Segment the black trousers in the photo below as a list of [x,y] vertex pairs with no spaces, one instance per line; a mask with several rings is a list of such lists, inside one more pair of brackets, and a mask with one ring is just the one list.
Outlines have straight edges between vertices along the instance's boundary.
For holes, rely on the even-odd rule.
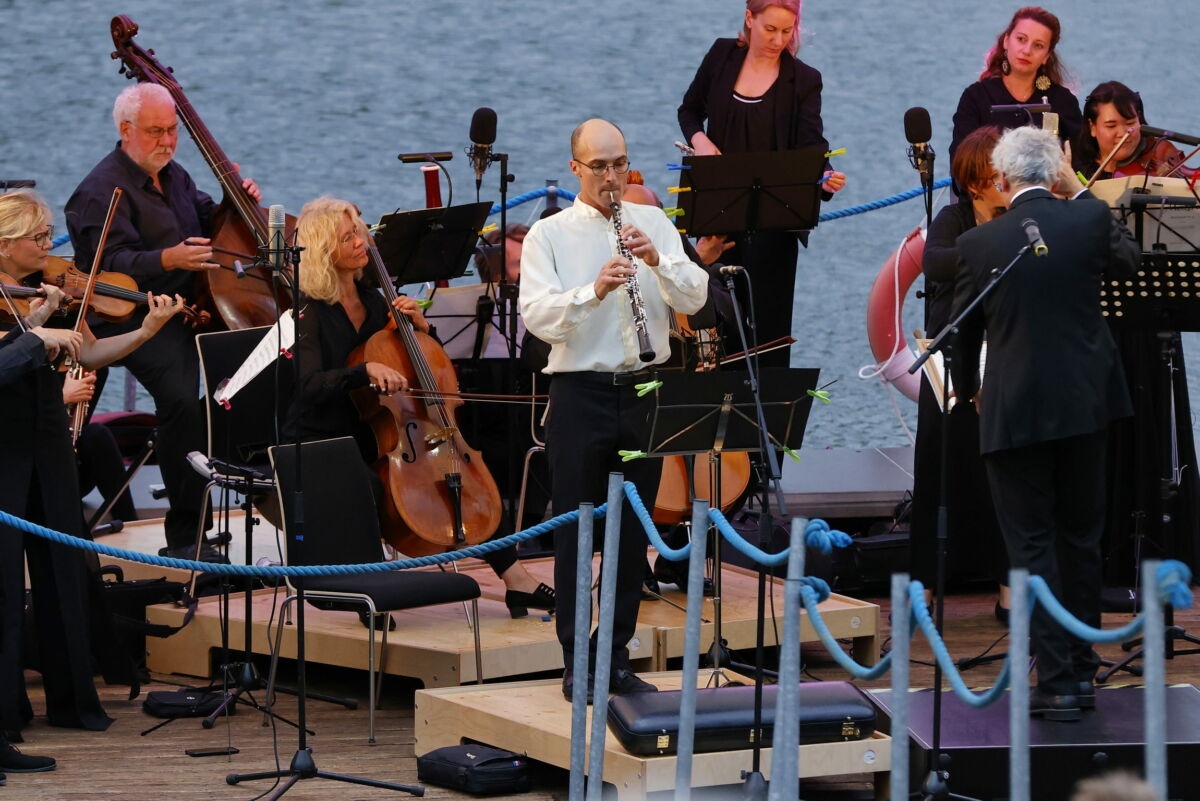
[[[648,505],[653,503],[661,472],[661,459],[640,459],[621,463],[618,450],[643,450],[647,448],[653,397],[638,398],[634,386],[613,386],[611,373],[556,373],[551,384],[550,416],[547,425],[547,451],[552,479],[552,504],[555,515],[578,509],[580,502],[591,501],[598,506],[606,501],[609,472],[620,472],[637,487],[639,494]],[[628,644],[635,630],[646,563],[647,538],[640,522],[626,506],[622,511],[617,570],[612,649],[613,669],[629,667]],[[568,670],[573,664],[576,557],[578,549],[577,526],[561,526],[555,533],[555,556],[556,628]],[[597,519],[593,543],[598,550],[603,540],[603,522]],[[588,665],[594,664],[596,638],[593,632]]]
[[[1102,431],[986,454],[985,459],[997,515],[1012,565],[1042,577],[1067,610],[1088,625],[1099,627],[1101,615],[1101,567],[1100,544],[1104,528],[1104,503],[1106,431]],[[1051,695],[1075,694],[1076,682],[1093,679],[1100,660],[1090,645],[1067,634],[1038,604],[1031,623],[1033,651],[1037,658],[1038,687]]]
[[[752,348],[755,341],[761,345],[792,334],[792,320],[798,252],[798,242],[795,234],[784,232],[761,232],[751,235],[739,235],[736,239],[737,244],[721,260],[728,264],[740,264],[747,267],[752,287],[748,298],[744,278],[735,278],[735,286],[744,321],[748,327],[753,311],[754,331],[747,330],[747,340]],[[791,347],[782,347],[759,356],[759,364],[764,367],[790,367]],[[741,342],[731,324],[730,330],[735,346],[730,350],[741,351]]]
[[[199,393],[199,367],[194,331],[177,316],[167,321],[158,334],[118,363],[127,368],[153,397],[159,422],[155,449],[170,505],[165,520],[165,534],[168,547],[188,546],[195,542],[201,512],[204,481],[187,461],[187,454],[194,450],[204,451],[206,447],[206,423]],[[130,321],[114,325],[97,326],[96,335],[103,338],[139,327],[145,314],[136,314]]]

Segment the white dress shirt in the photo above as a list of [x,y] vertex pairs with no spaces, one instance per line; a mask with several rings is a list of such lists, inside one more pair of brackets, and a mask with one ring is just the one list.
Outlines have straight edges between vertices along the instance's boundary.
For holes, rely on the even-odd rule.
[[[599,299],[593,287],[603,265],[618,254],[612,221],[578,198],[570,208],[534,223],[524,240],[521,261],[520,310],[526,326],[536,336],[552,346],[546,373],[589,371],[608,372],[637,371],[648,364],[640,360],[628,294],[623,287]],[[635,260],[656,364],[669,359],[669,321],[672,309],[689,314],[699,311],[707,299],[708,274],[685,256],[678,230],[660,208],[626,202],[622,206],[622,219],[648,235],[660,255],[658,267],[650,267],[639,259]]]

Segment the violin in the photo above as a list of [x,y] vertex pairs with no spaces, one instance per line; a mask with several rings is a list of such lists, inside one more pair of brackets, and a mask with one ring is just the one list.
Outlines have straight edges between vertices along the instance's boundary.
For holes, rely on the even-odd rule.
[[[215,261],[222,269],[198,273],[196,285],[198,304],[233,330],[274,324],[280,311],[290,307],[290,270],[277,280],[277,276],[263,267],[243,267],[232,255],[252,255],[268,243],[267,212],[247,192],[237,171],[190,103],[169,67],[164,67],[155,59],[153,50],[146,51],[132,41],[139,28],[127,15],[113,17],[110,28],[116,50],[111,57],[122,62],[121,72],[130,78],[162,85],[172,94],[181,120],[222,187],[224,197],[214,213],[211,241]],[[289,214],[286,218],[286,236],[290,242],[295,226],[295,217]]]
[[392,321],[350,354],[349,365],[378,361],[402,373],[414,392],[382,396],[367,388],[352,391],[352,402],[375,436],[380,458],[374,466],[388,495],[382,502],[383,537],[398,550],[409,556],[427,555],[483,542],[492,535],[500,523],[501,505],[499,490],[480,453],[467,444],[457,424],[456,411],[462,403],[454,367],[446,352],[431,336],[415,329],[408,317],[395,308],[397,293],[371,237],[366,237],[367,249],[376,280],[387,302]]
[[1186,155],[1170,141],[1164,138],[1145,138],[1139,145],[1137,153],[1129,163],[1116,165],[1113,171],[1113,178],[1143,175],[1159,177],[1174,174],[1184,178],[1194,178],[1200,171],[1196,168],[1184,166]]
[[[100,271],[96,277],[93,296],[90,300],[88,312],[108,321],[119,322],[129,318],[138,306],[147,304],[146,292],[140,292],[134,279],[126,274],[110,271]],[[89,275],[79,271],[71,260],[49,255],[47,265],[43,272],[43,282],[57,286],[72,300],[71,307],[76,307],[85,290]],[[182,313],[187,322],[194,327],[204,327],[210,322],[210,313],[192,306],[184,306]]]

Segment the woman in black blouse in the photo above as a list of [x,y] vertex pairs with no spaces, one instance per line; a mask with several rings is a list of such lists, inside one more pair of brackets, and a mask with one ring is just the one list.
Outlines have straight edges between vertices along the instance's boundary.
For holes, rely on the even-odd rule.
[[[827,150],[821,115],[821,73],[797,58],[800,4],[798,0],[747,0],[743,28],[736,39],[720,38],[710,47],[677,111],[682,133],[698,155],[786,150],[815,145]],[[757,318],[757,339],[760,344],[791,335],[798,236],[784,232],[757,232],[749,246],[745,237],[735,237],[736,245],[723,261],[748,267],[753,280],[753,301]],[[846,175],[827,168],[823,184],[825,200],[845,185]],[[759,357],[762,365],[789,366],[789,350],[783,349]]]
[[987,55],[985,67],[978,81],[964,89],[953,119],[953,136],[948,155],[953,159],[957,147],[968,134],[983,125],[994,124],[1005,130],[1028,124],[1043,125],[1042,112],[1027,114],[1023,111],[992,112],[992,106],[1047,103],[1058,117],[1058,133],[1063,142],[1074,139],[1083,125],[1077,98],[1065,85],[1065,72],[1056,50],[1061,37],[1061,25],[1055,15],[1036,5],[1018,9]]
[[[1005,621],[1007,615],[1006,558],[979,450],[979,420],[974,404],[955,404],[950,415],[950,440],[947,450],[949,531],[947,576],[980,575],[997,579],[1002,587],[995,614]],[[950,320],[959,261],[955,243],[959,235],[1000,215],[1007,204],[989,157],[1002,132],[995,126],[983,126],[965,137],[952,163],[953,180],[965,188],[959,202],[943,207],[928,228],[922,263],[925,280],[925,335],[933,339]],[[939,504],[943,431],[940,406],[927,378],[921,381],[914,466],[914,492],[911,527],[911,573],[932,589],[935,577],[937,511]]]
[[[368,362],[347,368],[350,353],[387,325],[391,314],[381,294],[362,280],[362,273],[368,262],[367,231],[356,208],[348,202],[325,196],[305,204],[297,221],[298,242],[304,247],[299,278],[305,301],[299,321],[296,352],[301,376],[285,433],[285,442],[297,431],[303,441],[353,435],[367,464],[377,461],[375,438],[368,427],[360,418],[348,394],[352,390],[369,386],[386,395],[408,388],[402,374],[382,363]],[[533,579],[518,561],[515,546],[486,554],[484,558],[506,585],[506,601],[515,618],[527,608],[554,609],[553,590]],[[398,297],[395,307],[409,318],[417,329],[428,332],[429,326],[414,298]]]

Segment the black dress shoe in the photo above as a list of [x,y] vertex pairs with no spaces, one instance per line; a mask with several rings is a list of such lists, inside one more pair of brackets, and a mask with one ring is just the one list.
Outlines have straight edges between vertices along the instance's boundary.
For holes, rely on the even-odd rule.
[[659,691],[656,686],[641,679],[632,671],[624,668],[614,670],[611,676],[609,686],[611,695],[625,695]]
[[[375,615],[375,630],[380,631],[386,623],[389,631],[395,631],[397,627],[395,619],[388,613],[379,613]],[[370,623],[369,612],[364,609],[359,609],[358,614],[359,619],[364,628],[370,629]]]
[[1077,696],[1080,708],[1084,710],[1091,710],[1095,708],[1096,704],[1096,689],[1094,683],[1090,680],[1078,682]]
[[[684,561],[670,561],[659,555],[654,562],[653,576],[661,584],[675,584],[681,592],[687,593],[688,577],[688,563]],[[703,577],[703,596],[712,597],[715,593],[713,583],[709,577]]]
[[56,761],[49,757],[29,755],[22,754],[19,750],[10,745],[0,746],[0,770],[9,773],[30,773],[51,771],[56,768]]
[[539,583],[534,592],[529,593],[513,590],[506,590],[505,597],[505,602],[513,619],[527,616],[529,608],[541,609],[553,613],[555,609],[556,595],[554,589],[543,583]]
[[1052,695],[1044,692],[1038,688],[1032,688],[1030,694],[1030,715],[1036,717],[1042,717],[1046,720],[1063,722],[1081,720],[1082,712],[1079,699],[1076,695]]
[[[573,702],[574,675],[572,670],[568,669],[564,672],[562,684],[562,692],[565,699],[569,702]],[[592,674],[587,674],[587,696],[586,701],[589,706],[593,703],[593,688],[594,682]]]

